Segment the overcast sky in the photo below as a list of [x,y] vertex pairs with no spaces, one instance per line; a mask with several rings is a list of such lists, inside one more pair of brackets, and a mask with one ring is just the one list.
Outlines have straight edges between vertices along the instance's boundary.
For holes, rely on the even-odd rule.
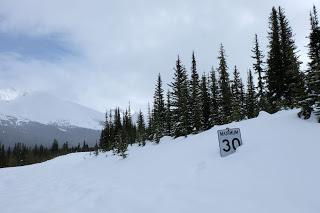
[[246,0],[205,0],[201,1],[173,0],[152,1],[130,0],[0,0],[0,88],[14,88],[24,91],[45,91],[66,99],[103,111],[107,108],[118,106],[125,107],[130,101],[134,109],[146,108],[148,101],[152,101],[154,87],[157,74],[161,73],[164,83],[169,83],[173,74],[173,69],[178,53],[187,68],[190,68],[191,54],[194,49],[197,59],[199,73],[208,72],[212,66],[217,67],[217,59],[219,44],[224,43],[227,56],[227,62],[231,72],[234,65],[237,65],[244,79],[248,70],[252,66],[251,51],[255,32],[259,37],[264,53],[267,45],[268,18],[272,7],[282,5],[291,24],[302,61],[307,61],[306,53],[307,37],[309,30],[309,12],[313,4],[320,8],[319,0],[294,1],[290,0],[268,1]]

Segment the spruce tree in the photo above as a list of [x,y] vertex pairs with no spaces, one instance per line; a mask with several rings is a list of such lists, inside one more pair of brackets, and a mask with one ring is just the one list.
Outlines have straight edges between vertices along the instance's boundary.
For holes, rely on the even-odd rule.
[[148,119],[147,134],[147,139],[151,141],[153,140],[154,136],[154,130],[153,119],[153,115],[152,111],[154,110],[151,110],[150,105],[148,102]]
[[280,38],[280,28],[279,23],[278,14],[277,10],[273,6],[271,14],[269,18],[269,30],[268,35],[269,43],[268,47],[269,49],[267,61],[268,66],[266,76],[266,80],[268,92],[267,96],[270,106],[269,112],[273,113],[278,111],[283,105],[284,94],[286,86],[284,85],[285,79],[285,72],[283,68],[282,62],[282,58]]
[[167,136],[171,136],[172,134],[173,123],[172,122],[172,117],[171,102],[171,98],[170,94],[171,94],[169,90],[167,91],[166,106],[165,108],[166,112],[166,117],[165,121],[166,125],[166,129],[165,133]]
[[191,133],[190,120],[189,102],[188,79],[186,70],[181,63],[179,55],[176,64],[175,71],[173,81],[170,85],[172,92],[172,109],[173,129],[173,133],[174,137],[186,136]]
[[214,68],[212,67],[210,74],[210,118],[210,123],[211,127],[213,126],[221,123],[219,115],[220,114],[219,111],[219,91],[216,76]]
[[190,85],[190,99],[191,123],[192,132],[197,133],[200,131],[201,127],[201,112],[200,91],[199,76],[197,71],[196,62],[195,56],[193,51],[192,58],[191,76]]
[[300,72],[300,63],[296,54],[297,50],[293,36],[292,30],[286,17],[283,9],[280,6],[278,9],[279,19],[281,52],[282,60],[282,67],[283,71],[282,71],[285,75],[284,82],[280,82],[285,86],[284,97],[284,106],[291,108],[298,107],[301,101],[304,96],[304,84],[302,75]]
[[240,79],[240,87],[239,85],[240,91],[240,101],[241,105],[240,103],[241,107],[241,120],[245,119],[247,115],[246,105],[245,92],[244,85],[241,78]]
[[232,109],[233,107],[232,116],[232,121],[240,121],[242,118],[241,109],[242,105],[241,100],[241,83],[240,74],[238,71],[237,67],[235,66],[234,68],[232,86],[231,84],[232,98]]
[[310,22],[311,28],[309,38],[308,50],[309,49],[308,55],[310,60],[308,64],[308,67],[306,75],[307,95],[303,102],[303,106],[302,111],[298,114],[306,119],[310,117],[312,111],[316,111],[320,123],[320,27],[316,8],[317,7],[313,6],[313,10],[310,14]]
[[251,70],[249,70],[248,75],[247,87],[246,100],[246,104],[247,116],[249,119],[257,116],[257,104],[256,97],[255,88],[253,80],[253,78]]
[[137,141],[139,145],[139,146],[143,146],[145,145],[146,137],[146,128],[143,114],[141,110],[140,110],[138,115],[137,126]]
[[210,96],[208,90],[207,84],[208,82],[205,73],[202,75],[201,82],[201,103],[200,107],[201,111],[201,118],[202,128],[203,130],[207,130],[211,127],[210,122]]
[[265,79],[264,74],[265,72],[263,68],[263,58],[264,56],[259,46],[258,37],[256,33],[255,36],[254,46],[252,50],[253,55],[252,58],[254,59],[253,68],[255,72],[258,76],[258,83],[257,87],[258,91],[257,93],[258,109],[260,111],[267,111],[267,104],[265,86]]
[[164,134],[165,130],[165,108],[163,91],[162,86],[162,82],[160,74],[159,73],[158,77],[154,95],[154,100],[153,119],[154,119],[153,122],[155,134],[155,138],[154,138],[156,143],[159,143],[160,139]]
[[221,110],[220,111],[222,115],[221,119],[221,123],[223,124],[230,123],[232,119],[231,120],[232,108],[232,96],[230,86],[230,82],[229,78],[228,69],[225,56],[225,51],[223,46],[221,43],[219,55],[218,57],[219,61],[218,73],[219,71],[219,81],[218,81],[220,93],[219,91],[220,98],[219,96]]

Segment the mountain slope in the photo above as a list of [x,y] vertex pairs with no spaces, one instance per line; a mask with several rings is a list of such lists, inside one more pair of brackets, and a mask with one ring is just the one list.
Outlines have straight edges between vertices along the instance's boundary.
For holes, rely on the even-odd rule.
[[67,140],[70,146],[77,146],[79,142],[82,146],[84,140],[89,146],[93,146],[99,141],[101,131],[79,127],[71,126],[73,127],[67,126],[62,127],[57,125],[51,124],[50,125],[32,121],[24,119],[17,119],[16,117],[1,115],[0,113],[0,142],[7,147],[19,142],[23,143],[29,146],[32,146],[36,144],[40,145],[41,144],[48,147],[51,147],[53,140],[57,139],[61,147]]
[[[296,213],[300,212],[316,213],[320,212],[319,192],[320,188],[319,154],[320,144],[320,127],[318,123],[298,119],[296,115],[297,110],[280,112],[273,115],[262,113],[258,118],[213,128],[200,134],[174,140],[167,138],[162,139],[159,145],[149,144],[143,148],[137,147],[130,147],[128,159],[122,160],[108,152],[106,158],[104,153],[96,157],[87,153],[70,154],[44,163],[17,168],[0,169],[0,207],[2,213],[17,212],[36,213],[49,212],[114,212],[159,212],[210,213],[214,212],[223,213],[229,212],[250,213],[281,213],[285,212]],[[235,154],[224,158],[220,158],[216,130],[237,127],[241,129],[243,144]]]
[[101,130],[104,119],[104,114],[100,112],[94,110],[72,102],[66,101],[52,95],[42,92],[26,93],[22,95],[17,95],[14,91],[8,90],[2,91],[0,93],[0,98],[2,98],[0,102],[0,113],[6,115],[13,116],[17,118],[22,118],[37,122],[44,124],[56,124],[60,126],[75,126],[84,128]]

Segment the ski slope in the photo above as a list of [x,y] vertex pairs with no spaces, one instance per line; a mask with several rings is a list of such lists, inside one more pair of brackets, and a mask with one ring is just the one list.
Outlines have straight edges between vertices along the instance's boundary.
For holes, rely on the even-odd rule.
[[[90,212],[99,213],[194,213],[198,212],[203,213],[282,213],[286,212],[295,213],[320,213],[320,171],[319,167],[320,159],[320,125],[314,121],[306,121],[298,119],[296,110],[283,111],[273,115],[262,113],[258,118],[213,128],[200,134],[174,140],[167,138],[162,139],[159,145],[149,144],[142,148],[134,146],[130,148],[128,158],[123,160],[109,153],[101,154],[97,157],[86,153],[78,153],[60,157],[44,163],[17,168],[0,169],[0,213],[7,213],[21,212],[26,213],[63,213],[86,213]],[[237,127],[241,129],[243,144],[233,155],[224,158],[220,158],[217,137],[217,129]]]

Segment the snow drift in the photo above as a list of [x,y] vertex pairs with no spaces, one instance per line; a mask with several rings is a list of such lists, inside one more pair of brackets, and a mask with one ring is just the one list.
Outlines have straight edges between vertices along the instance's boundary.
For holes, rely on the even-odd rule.
[[[0,169],[0,207],[2,213],[21,212],[29,213],[56,212],[96,212],[110,212],[115,213],[126,212],[193,213],[197,212],[208,213],[216,212],[221,213],[229,212],[250,213],[281,213],[285,212],[296,213],[301,212],[316,213],[320,212],[319,185],[320,175],[319,165],[320,159],[320,125],[314,122],[297,119],[297,110],[279,112],[273,116],[262,112],[258,118],[213,128],[203,133],[173,140],[169,138],[163,138],[159,145],[149,144],[142,148],[134,146],[130,148],[128,158],[123,160],[109,153],[101,154],[97,157],[88,153],[78,153],[60,157],[44,163],[17,168]],[[243,144],[233,155],[224,158],[220,158],[217,136],[217,130],[227,128],[241,128]]]

